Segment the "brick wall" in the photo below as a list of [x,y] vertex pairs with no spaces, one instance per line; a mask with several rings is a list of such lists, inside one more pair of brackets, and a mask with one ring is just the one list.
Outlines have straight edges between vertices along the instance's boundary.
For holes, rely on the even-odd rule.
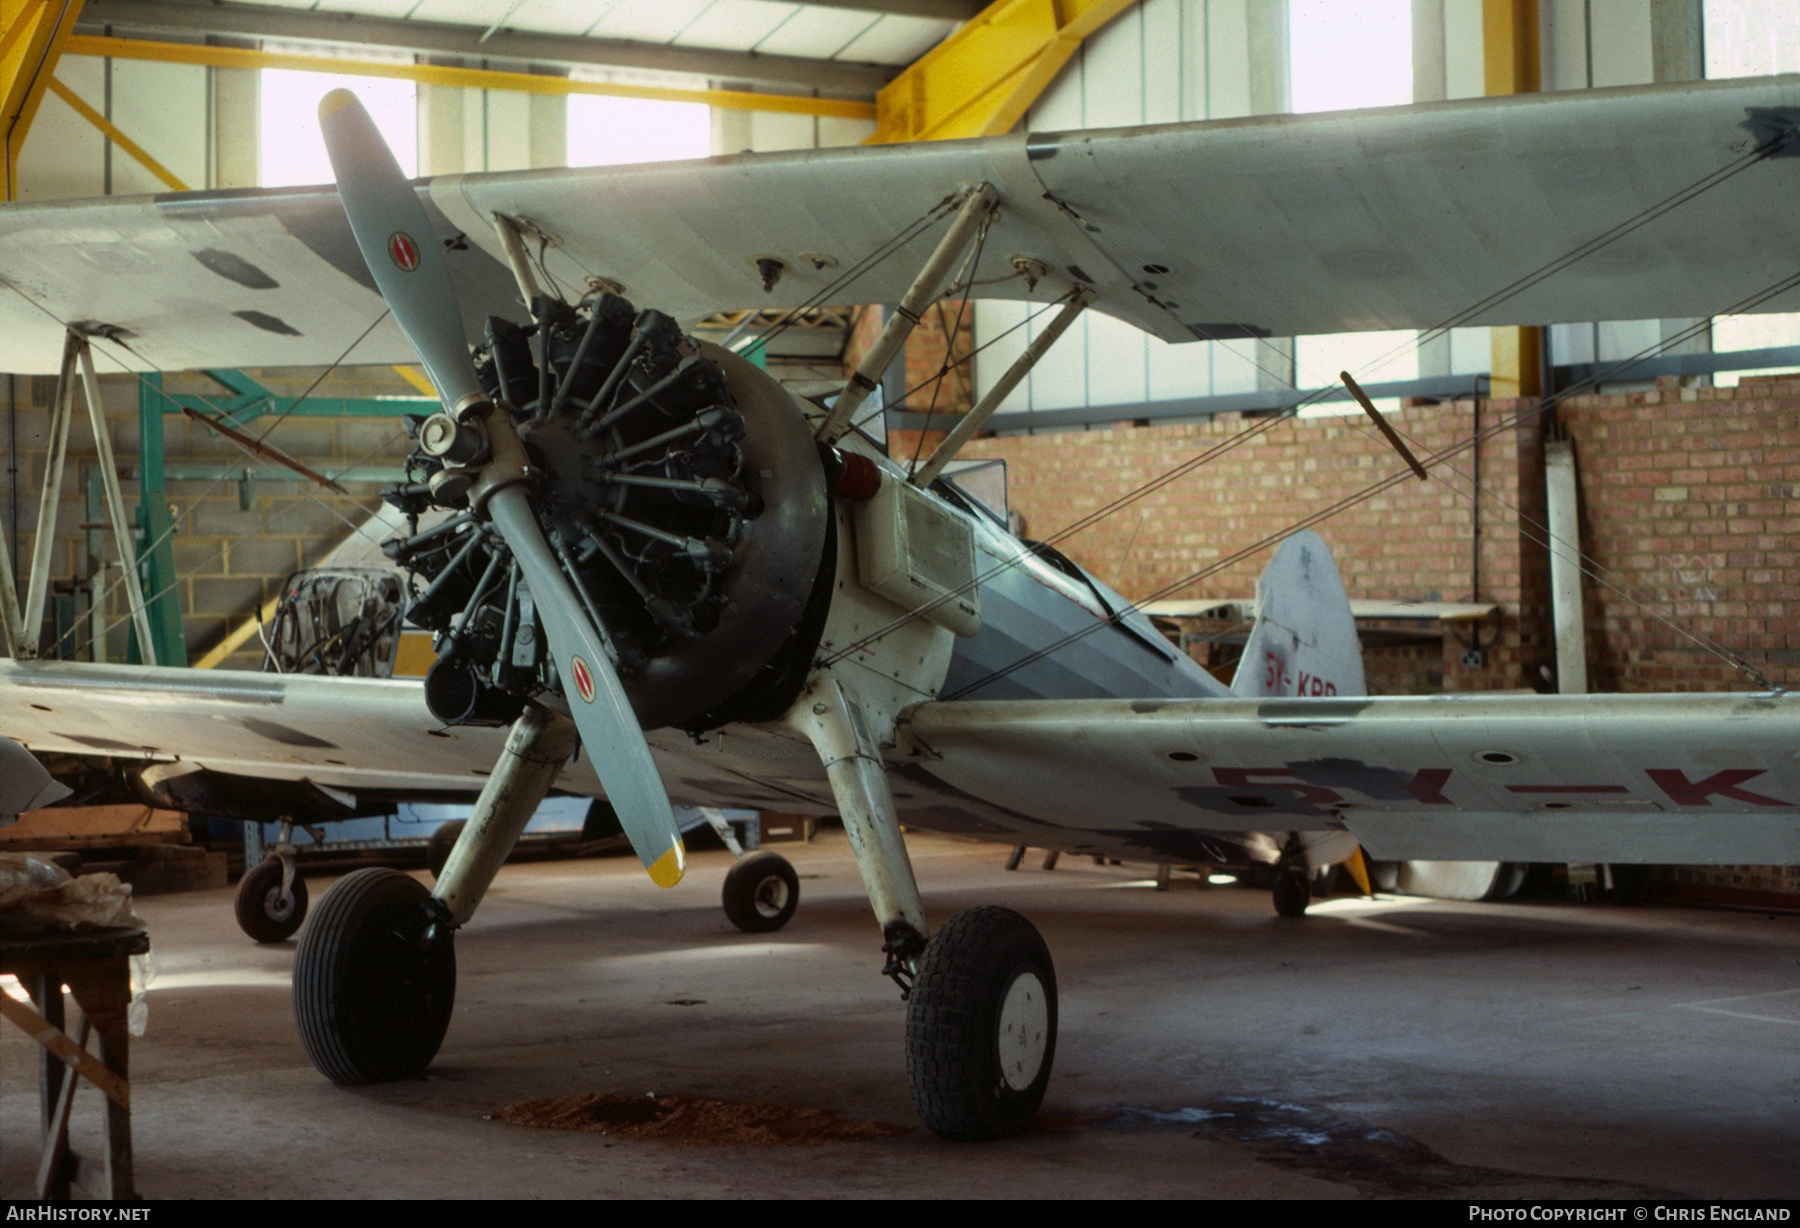
[[[1172,596],[1247,598],[1270,551],[1261,542],[1323,512],[1315,528],[1332,547],[1352,598],[1495,601],[1504,613],[1484,670],[1462,667],[1462,645],[1447,636],[1442,661],[1443,690],[1459,691],[1548,686],[1540,669],[1552,669],[1539,429],[1531,401],[1488,401],[1479,406],[1484,442],[1433,464],[1429,482],[1407,478],[1365,499],[1371,485],[1402,470],[1401,461],[1360,417],[1222,421],[978,439],[964,455],[1007,458],[1011,501],[1032,537],[1048,538],[1199,455],[1211,456],[1196,469],[1058,543],[1064,551],[1133,598],[1145,597],[1205,572]],[[1800,380],[1728,389],[1676,389],[1572,398],[1561,405],[1561,421],[1577,447],[1583,545],[1600,577],[1585,582],[1591,690],[1604,691],[1752,690],[1758,685],[1670,622],[1741,656],[1778,685],[1800,683],[1800,631],[1787,612],[1800,584],[1800,524],[1793,493],[1800,482]],[[1391,419],[1421,457],[1448,451],[1475,433],[1475,402],[1406,406]],[[1471,495],[1477,481],[1485,494],[1477,511]],[[1478,592],[1473,546],[1480,527]]]
[[1614,587],[1591,583],[1585,589],[1592,689],[1604,691],[1674,691],[1742,689],[1750,685],[1733,666],[1655,617],[1632,597],[1647,601],[1698,636],[1715,641],[1784,686],[1800,680],[1800,631],[1791,611],[1800,589],[1800,520],[1794,495],[1800,479],[1800,380],[1758,382],[1739,389],[1659,389],[1655,392],[1585,399],[1563,416],[1576,447],[1583,501],[1583,536],[1589,552],[1614,572]]
[[[1490,402],[1481,407],[1484,429],[1523,416],[1447,462],[1442,476],[1423,482],[1407,475],[1371,496],[1369,487],[1405,471],[1405,465],[1364,419],[1347,417],[1279,420],[1237,419],[1178,425],[1141,426],[976,440],[964,454],[1008,460],[1009,498],[1033,538],[1051,537],[1198,457],[1209,458],[1151,493],[1059,541],[1059,548],[1130,597],[1247,599],[1279,536],[1308,519],[1332,548],[1352,598],[1460,601],[1474,600],[1476,528],[1480,528],[1479,598],[1502,605],[1502,617],[1483,630],[1489,665],[1480,671],[1462,667],[1462,646],[1449,640],[1436,661],[1420,662],[1418,652],[1371,654],[1372,674],[1389,667],[1414,680],[1396,690],[1424,690],[1416,677],[1435,669],[1439,687],[1458,691],[1526,687],[1552,655],[1543,586],[1548,556],[1510,510],[1502,518],[1489,501],[1477,516],[1466,496],[1474,480],[1517,506],[1522,475],[1539,465],[1535,415],[1522,404]],[[1420,456],[1448,451],[1472,435],[1476,406],[1468,401],[1404,408],[1391,419]]]

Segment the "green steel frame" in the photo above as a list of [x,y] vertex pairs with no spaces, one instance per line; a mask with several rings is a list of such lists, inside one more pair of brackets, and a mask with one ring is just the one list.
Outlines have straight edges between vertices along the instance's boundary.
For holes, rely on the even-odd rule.
[[[138,525],[143,536],[139,567],[147,596],[147,610],[159,662],[186,664],[172,537],[172,520],[165,485],[171,469],[165,464],[163,415],[191,409],[219,419],[228,426],[240,426],[273,411],[311,417],[390,417],[409,412],[428,412],[439,404],[429,397],[366,398],[307,398],[282,406],[284,399],[238,370],[207,370],[203,373],[231,392],[231,396],[206,398],[164,392],[161,373],[142,375],[139,387],[140,440]],[[178,466],[178,477],[189,476],[192,466]],[[140,660],[134,635],[130,660]],[[256,469],[255,477],[271,476]]]

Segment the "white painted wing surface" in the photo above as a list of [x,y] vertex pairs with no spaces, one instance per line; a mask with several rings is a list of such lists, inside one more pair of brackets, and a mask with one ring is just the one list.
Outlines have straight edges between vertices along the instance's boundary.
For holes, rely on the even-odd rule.
[[1032,817],[1079,829],[1170,826],[1198,831],[1348,829],[1376,858],[1696,864],[1794,864],[1800,849],[1800,696],[1738,693],[1567,697],[1497,696],[1227,700],[1100,700],[925,703],[911,710],[904,724],[918,766],[958,789]]
[[[171,668],[0,660],[0,731],[33,751],[115,756],[124,759],[184,760],[226,772],[280,779],[308,779],[349,788],[478,791],[504,744],[506,729],[444,728],[426,709],[419,680],[362,679]],[[578,791],[595,793],[590,770]]]
[[[37,752],[111,756],[121,760],[184,761],[224,773],[278,780],[307,780],[352,791],[422,794],[450,791],[475,796],[494,767],[509,731],[505,728],[444,727],[426,709],[421,680],[352,678],[61,662],[21,662],[0,658],[0,735]],[[688,784],[692,741],[677,731],[662,731],[651,750],[659,775]],[[727,777],[714,789],[685,787],[681,801],[698,804],[740,804],[746,799],[777,800],[755,784]],[[592,754],[582,753],[560,770],[554,787],[573,794],[603,796]],[[791,776],[807,772],[824,782],[816,757],[807,746],[776,774]]]
[[[1790,204],[1800,180],[1800,157],[1767,159],[1535,286],[1504,295],[1519,279],[1741,158],[1752,148],[1745,108],[1800,107],[1800,76],[1433,103],[1344,113],[726,157],[694,162],[440,177],[421,187],[449,256],[468,330],[488,311],[522,317],[490,220],[496,211],[521,219],[545,244],[548,267],[576,291],[590,275],[616,281],[633,301],[689,320],[719,309],[897,301],[946,225],[924,226],[848,286],[828,287],[968,184],[989,181],[1002,203],[975,274],[981,296],[1052,302],[1079,280],[1095,295],[1094,307],[1172,341],[1255,331],[1281,335],[1435,326],[1485,300],[1462,324],[1527,324],[1619,318],[1715,315],[1795,270],[1800,228]],[[160,368],[313,364],[333,360],[382,309],[330,192],[206,193],[0,207],[0,370],[51,372],[59,361],[62,322],[92,321],[124,328],[135,351]],[[400,330],[386,323],[353,353],[350,362],[410,361]],[[1040,259],[1051,271],[1032,288],[1009,276],[1014,255]],[[773,290],[763,290],[759,258],[786,266]],[[1793,292],[1758,310],[1800,309]]]

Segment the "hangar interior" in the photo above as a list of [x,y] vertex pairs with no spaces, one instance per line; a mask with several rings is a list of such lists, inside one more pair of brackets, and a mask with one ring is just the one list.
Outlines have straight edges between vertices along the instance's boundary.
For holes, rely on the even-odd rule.
[[[67,43],[14,148],[13,198],[25,201],[325,181],[329,170],[309,124],[316,97],[340,77],[292,68],[295,56],[323,57],[341,77],[367,62],[389,75],[359,78],[412,171],[422,175],[817,147],[1005,130],[1064,130],[1792,71],[1795,41],[1783,6],[1721,0],[1546,0],[1500,55],[1509,8],[1467,0],[1367,8],[1257,0],[1162,0],[1088,8],[1036,61],[1037,93],[1002,76],[1019,65],[981,38],[1005,27],[950,3],[683,6],[649,18],[630,5],[576,33],[582,18],[528,3],[505,15],[445,3],[393,18],[387,7],[185,6],[170,0],[105,0],[65,17]],[[1525,426],[1486,441],[1465,473],[1347,511],[1330,530],[1353,599],[1495,604],[1488,623],[1393,622],[1369,660],[1376,691],[1677,690],[1755,685],[1714,644],[1785,685],[1795,664],[1785,605],[1794,576],[1788,447],[1792,408],[1778,374],[1800,363],[1795,314],[1557,324],[1543,336],[1453,327],[1423,341],[1393,333],[1171,344],[1090,312],[1022,379],[967,456],[1004,461],[1010,510],[1041,537],[1132,490],[1159,464],[1306,399],[1301,422],[1087,527],[1061,548],[1133,599],[1142,599],[1345,496],[1384,445],[1314,393],[1349,366],[1425,439],[1508,420],[1550,378],[1576,465],[1581,546],[1593,573],[1579,592],[1586,641],[1581,662],[1557,662],[1543,531],[1541,429]],[[328,370],[109,373],[100,379],[123,491],[148,531],[150,617],[164,659],[229,668],[261,668],[257,627],[293,571],[315,565],[356,532],[406,453],[391,397],[423,398],[417,369],[344,365]],[[939,301],[884,379],[889,427],[905,448],[985,396],[1050,320],[1025,304]],[[76,415],[61,480],[45,637],[49,655],[120,662],[132,654],[130,617],[104,520],[90,425]],[[7,377],[9,465],[1,479],[15,571],[28,569],[50,451],[55,376]],[[893,305],[824,304],[768,341],[762,362],[798,385],[844,378]],[[1261,555],[1222,564],[1171,598],[1219,603],[1249,599]],[[186,411],[252,424],[285,454],[336,480],[334,490],[252,453]],[[1790,872],[1767,868],[1696,874],[1709,887],[1792,893]],[[758,329],[754,302],[726,304],[695,333],[741,343]],[[440,55],[480,24],[482,57]],[[546,92],[521,90],[520,72],[544,78]],[[1005,20],[1029,26],[1028,6],[1012,5]]]
[[[1269,543],[1317,517],[1359,613],[1371,694],[1741,691],[1784,688],[1800,677],[1800,637],[1788,609],[1800,580],[1800,294],[1735,317],[1607,320],[1546,326],[1208,340],[1175,345],[1093,311],[1081,316],[1010,391],[994,395],[1014,362],[1052,327],[1051,314],[966,289],[927,310],[880,381],[880,432],[891,455],[917,457],[979,403],[996,415],[960,455],[984,470],[991,503],[1024,535],[1044,538],[1091,519],[1057,548],[1155,615],[1169,636],[1209,668],[1232,668]],[[1800,72],[1800,18],[1777,0],[1067,0],[689,0],[588,6],[549,0],[229,0],[0,0],[7,200],[33,202],[329,182],[312,115],[323,91],[343,84],[362,94],[409,176],[616,164],[1037,131],[1068,131]],[[133,370],[96,344],[104,449],[80,408],[57,440],[57,375],[7,375],[0,508],[19,599],[46,575],[38,656],[229,670],[266,669],[264,637],[291,576],[387,532],[374,517],[413,446],[398,417],[437,405],[421,368],[344,361],[328,369]],[[777,314],[748,296],[686,326],[808,393],[844,385],[897,306],[844,300]],[[1680,867],[1635,876],[1581,864],[1555,868],[1554,890],[1793,910],[1800,866]],[[1395,454],[1335,381],[1349,369],[1421,454],[1482,440],[1424,482],[1365,492]],[[128,600],[105,481],[109,455],[132,522],[145,608]],[[264,950],[232,961],[248,1006],[269,1016],[276,971]],[[1436,1186],[1350,1182],[1364,1196],[1514,1189],[1465,1169]],[[1473,912],[1454,912],[1435,929],[1449,947],[1505,945]],[[1728,1186],[1752,1197],[1781,1187],[1759,1141]],[[1662,1188],[1644,1175],[1594,1187],[1547,1184],[1545,1196],[1644,1196]],[[1210,449],[1220,457],[1140,497],[1158,473]],[[817,878],[851,881],[841,845],[821,851]],[[313,1091],[288,1070],[283,1105],[302,1114]],[[233,1060],[218,1078],[247,1099],[250,1067]],[[1298,1189],[1326,1193],[1342,1174],[1306,1169]],[[642,926],[648,908],[609,884],[609,899]],[[359,1132],[402,1101],[359,1102]],[[969,1172],[969,1192],[1011,1192],[999,1176]],[[707,1167],[701,1189],[731,1197],[730,1176]],[[1553,557],[1550,536],[1579,544],[1573,568]],[[1159,934],[1176,928],[1159,903],[1141,920]],[[667,1079],[672,1063],[639,1063],[632,1078]],[[205,1073],[177,1061],[169,1079],[196,1086]],[[512,901],[509,925],[550,925]],[[1579,1063],[1558,1049],[1556,1078],[1575,1080]],[[1731,950],[1781,945],[1733,931]],[[835,1018],[860,1021],[864,1004],[831,1003]],[[856,929],[854,891],[831,914]],[[969,878],[965,848],[935,851]],[[197,964],[176,970],[181,986],[205,985]],[[1468,1095],[1477,1071],[1432,1094]],[[1613,933],[1587,936],[1603,967]],[[1160,1135],[1147,1154],[1182,1164]],[[171,928],[201,928],[170,902]],[[666,976],[644,991],[687,996]],[[1211,1193],[1271,1194],[1226,1182]],[[1645,1174],[1645,1155],[1616,1171]]]

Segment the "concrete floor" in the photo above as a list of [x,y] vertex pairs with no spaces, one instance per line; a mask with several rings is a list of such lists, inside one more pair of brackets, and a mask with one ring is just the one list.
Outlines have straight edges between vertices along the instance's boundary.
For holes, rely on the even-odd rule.
[[[1653,907],[1331,900],[1298,923],[1275,918],[1266,893],[1232,887],[1154,892],[1141,871],[1066,858],[1058,871],[1003,872],[1004,848],[914,836],[913,850],[933,922],[976,902],[1006,903],[1039,924],[1057,961],[1063,1024],[1044,1131],[988,1145],[947,1145],[917,1127],[886,1139],[799,1147],[691,1147],[513,1127],[483,1117],[514,1100],[579,1092],[668,1093],[827,1108],[851,1118],[914,1124],[901,1059],[903,1008],[879,971],[878,943],[842,833],[831,830],[810,846],[785,846],[803,876],[800,913],[778,936],[739,935],[716,905],[729,855],[701,852],[681,889],[662,893],[626,858],[509,866],[458,947],[461,981],[455,1022],[426,1080],[346,1091],[327,1084],[304,1059],[288,1005],[293,944],[258,948],[235,929],[229,891],[142,900],[158,960],[146,1036],[133,1046],[137,1184],[151,1198],[293,1197],[898,1196],[1043,1197],[1792,1197],[1800,1193],[1800,918]],[[23,1193],[35,1163],[33,1045],[10,1026],[0,1041],[0,1195]],[[77,1145],[92,1149],[98,1101],[87,1091],[77,1103]]]

